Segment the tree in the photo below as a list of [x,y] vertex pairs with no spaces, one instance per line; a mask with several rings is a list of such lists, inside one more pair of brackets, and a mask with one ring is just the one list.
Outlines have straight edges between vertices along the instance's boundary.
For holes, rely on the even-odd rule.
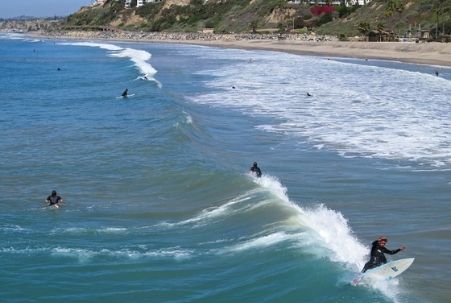
[[382,40],[382,33],[384,29],[385,25],[381,22],[379,22],[378,24],[377,22],[376,28],[378,32],[379,36],[379,42],[383,41]]
[[399,13],[402,12],[405,6],[404,0],[388,0],[386,4],[385,10],[385,14],[388,16],[392,16],[393,15],[397,12]]
[[361,22],[360,24],[359,22],[358,28],[359,32],[363,34],[367,39],[368,41],[368,35],[371,30],[371,27],[369,23],[367,22]]
[[252,31],[252,33],[256,33],[257,32],[258,20],[253,20],[252,22],[251,20],[250,27]]

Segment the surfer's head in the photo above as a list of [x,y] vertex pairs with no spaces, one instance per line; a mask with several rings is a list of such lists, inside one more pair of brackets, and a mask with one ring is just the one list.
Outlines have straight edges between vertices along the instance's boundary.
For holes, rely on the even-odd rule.
[[53,190],[51,194],[52,196],[56,196],[57,194],[56,190]]
[[378,239],[378,243],[384,245],[388,242],[388,238],[384,236],[380,236]]
[[253,165],[253,167],[257,167],[257,162],[254,162]]

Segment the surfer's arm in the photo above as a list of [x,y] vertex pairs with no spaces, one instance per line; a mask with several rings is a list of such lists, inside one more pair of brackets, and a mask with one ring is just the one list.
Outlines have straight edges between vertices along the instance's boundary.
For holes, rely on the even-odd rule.
[[388,254],[393,255],[401,251],[403,249],[399,248],[394,250],[390,250],[384,247],[383,249],[383,253],[387,253]]

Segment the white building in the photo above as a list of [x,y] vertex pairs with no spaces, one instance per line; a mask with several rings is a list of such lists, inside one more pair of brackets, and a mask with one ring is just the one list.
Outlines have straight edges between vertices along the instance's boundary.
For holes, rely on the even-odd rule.
[[137,7],[140,7],[148,3],[158,3],[164,1],[162,0],[137,0]]
[[95,0],[92,5],[94,6],[95,5],[104,5],[107,0]]

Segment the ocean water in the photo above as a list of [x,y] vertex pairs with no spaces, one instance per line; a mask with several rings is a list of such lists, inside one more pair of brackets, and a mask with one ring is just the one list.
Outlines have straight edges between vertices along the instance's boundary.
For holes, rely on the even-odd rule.
[[[451,72],[450,68],[383,61],[299,56],[274,52],[234,50],[185,45],[37,40],[18,35],[0,35],[0,206],[0,302],[348,302],[446,303],[451,299],[451,121]],[[414,265],[396,279],[369,285],[350,286],[368,257],[370,243],[381,234],[389,236],[388,248],[408,247],[390,259],[415,257]],[[43,200],[54,188],[65,198],[64,206],[58,210],[46,208]],[[253,161],[257,161],[265,174],[259,180],[247,173]],[[127,100],[119,97],[126,87],[131,95]]]

